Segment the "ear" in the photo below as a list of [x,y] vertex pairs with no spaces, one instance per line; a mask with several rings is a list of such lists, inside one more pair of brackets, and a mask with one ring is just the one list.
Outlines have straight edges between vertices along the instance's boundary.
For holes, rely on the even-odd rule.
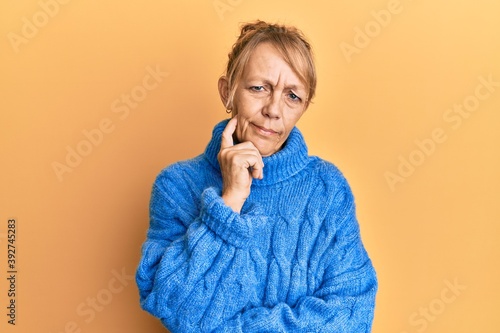
[[226,76],[221,76],[218,81],[218,88],[220,97],[223,104],[225,108],[229,108],[233,106],[229,105],[228,106],[229,96],[229,86],[228,81]]

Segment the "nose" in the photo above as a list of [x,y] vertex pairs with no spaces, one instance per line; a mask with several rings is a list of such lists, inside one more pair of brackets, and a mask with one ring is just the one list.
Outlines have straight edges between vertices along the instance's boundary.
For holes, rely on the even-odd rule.
[[270,97],[267,104],[263,107],[262,112],[264,116],[271,118],[277,119],[281,118],[282,110],[281,111],[282,106],[281,103],[280,94],[276,92],[274,92]]

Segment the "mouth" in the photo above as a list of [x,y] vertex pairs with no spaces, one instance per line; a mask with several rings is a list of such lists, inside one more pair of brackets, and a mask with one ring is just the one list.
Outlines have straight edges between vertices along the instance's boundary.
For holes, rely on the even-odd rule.
[[250,124],[257,130],[257,132],[264,136],[271,136],[276,135],[279,133],[275,131],[271,129],[270,129],[260,126],[257,125],[253,123]]

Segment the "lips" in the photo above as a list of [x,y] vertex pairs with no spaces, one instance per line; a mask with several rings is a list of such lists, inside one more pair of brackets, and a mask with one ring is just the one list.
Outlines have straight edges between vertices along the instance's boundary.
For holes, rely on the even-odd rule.
[[269,129],[265,127],[260,126],[253,123],[251,123],[257,130],[257,131],[263,135],[269,136],[278,134],[279,133],[271,129]]

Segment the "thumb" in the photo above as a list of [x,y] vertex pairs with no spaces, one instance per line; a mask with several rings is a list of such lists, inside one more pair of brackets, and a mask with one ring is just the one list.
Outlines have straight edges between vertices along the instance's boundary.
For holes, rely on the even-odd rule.
[[233,135],[236,129],[237,123],[237,118],[233,117],[228,123],[225,128],[222,134],[221,145],[221,149],[222,149],[234,146]]

